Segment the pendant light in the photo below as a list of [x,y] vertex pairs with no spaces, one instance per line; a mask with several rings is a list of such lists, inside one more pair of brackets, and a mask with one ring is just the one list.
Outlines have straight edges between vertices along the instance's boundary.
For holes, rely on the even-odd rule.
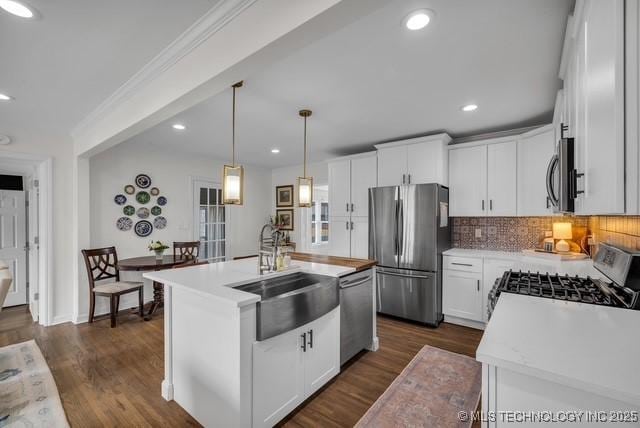
[[313,199],[313,177],[307,177],[307,171],[306,167],[307,161],[307,118],[312,115],[312,110],[299,110],[299,115],[304,118],[304,151],[303,172],[303,176],[298,178],[298,207],[311,207]]
[[236,89],[243,86],[243,80],[231,86],[233,90],[232,119],[232,165],[224,165],[223,170],[223,203],[230,205],[243,205],[244,172],[242,165],[236,165],[235,158],[235,128],[236,106]]

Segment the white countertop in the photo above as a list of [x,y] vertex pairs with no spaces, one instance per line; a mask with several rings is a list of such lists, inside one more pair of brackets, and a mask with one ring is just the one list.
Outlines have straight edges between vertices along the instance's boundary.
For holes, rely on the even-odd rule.
[[225,300],[238,307],[258,302],[260,297],[254,294],[234,289],[233,287],[269,278],[286,275],[296,271],[339,277],[355,272],[354,268],[326,264],[295,261],[291,263],[292,269],[282,272],[260,275],[257,271],[257,258],[244,259],[176,269],[144,273],[142,277],[173,287],[185,289],[207,296],[213,296]]
[[541,378],[616,399],[640,407],[640,371],[637,366],[640,359],[640,342],[637,338],[640,324],[640,311],[623,309],[511,294],[502,292],[476,353],[476,359],[481,362]]

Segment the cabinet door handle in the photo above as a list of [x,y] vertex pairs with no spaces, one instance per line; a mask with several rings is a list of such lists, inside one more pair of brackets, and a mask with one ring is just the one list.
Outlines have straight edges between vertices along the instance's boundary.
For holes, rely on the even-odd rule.
[[351,203],[351,212],[355,211],[354,210],[354,205],[355,204]]
[[313,347],[313,330],[311,329],[308,333],[309,340],[308,345],[311,350]]
[[479,293],[480,289],[480,280],[477,280],[477,290]]
[[485,202],[483,198],[482,203],[482,211],[486,210],[485,209]]
[[549,198],[547,195],[546,200],[546,208],[548,209],[550,208],[549,204],[550,200],[549,202]]
[[463,263],[451,262],[452,265],[465,266],[470,267],[474,266],[471,264]]
[[493,210],[493,203],[492,198],[489,202],[490,210]]
[[402,184],[406,184],[406,174],[403,174],[402,177]]
[[411,174],[408,174],[408,184],[411,184]]
[[301,347],[304,353],[307,349],[307,333],[302,333],[301,336],[302,340],[302,344]]
[[354,223],[352,222],[350,222],[350,229],[353,230],[354,228]]
[[346,203],[346,211],[349,212],[349,203]]

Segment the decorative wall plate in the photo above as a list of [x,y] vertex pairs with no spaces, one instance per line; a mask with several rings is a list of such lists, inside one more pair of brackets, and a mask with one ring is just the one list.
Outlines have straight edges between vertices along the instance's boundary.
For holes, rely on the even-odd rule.
[[142,207],[137,210],[137,216],[142,219],[145,219],[149,217],[149,209],[145,207]]
[[123,208],[123,213],[128,216],[133,216],[131,215],[135,214],[135,209],[133,206],[129,205],[128,205]]
[[132,185],[126,185],[124,188],[124,192],[127,194],[132,195],[135,193],[135,187]]
[[134,229],[136,234],[140,237],[145,237],[149,236],[152,232],[153,231],[153,227],[151,223],[149,221],[145,220],[141,220],[136,223]]
[[117,221],[116,226],[119,230],[123,231],[127,231],[131,229],[133,222],[129,217],[120,217]]
[[145,204],[149,202],[151,198],[148,192],[145,191],[141,191],[136,194],[136,198],[137,202],[141,204]]
[[159,216],[154,219],[154,225],[156,229],[163,229],[166,227],[167,223],[167,222],[166,218],[162,216]]
[[158,206],[153,206],[151,209],[151,214],[154,214],[152,215],[157,216],[161,214],[162,213],[162,209]]
[[140,174],[136,176],[135,181],[136,185],[141,188],[145,189],[149,187],[151,184],[151,180],[149,176],[145,174]]
[[123,205],[125,204],[127,200],[126,196],[122,195],[123,194],[119,194],[114,197],[114,202],[118,205]]
[[158,197],[157,202],[158,205],[163,206],[167,204],[167,198],[163,196],[159,196],[161,197]]
[[158,196],[160,191],[159,190],[157,187],[154,187],[150,189],[150,194],[153,196]]

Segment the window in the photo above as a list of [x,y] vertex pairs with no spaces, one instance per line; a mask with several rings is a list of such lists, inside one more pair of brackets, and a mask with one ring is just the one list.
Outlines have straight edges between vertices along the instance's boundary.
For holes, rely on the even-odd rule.
[[207,260],[211,262],[217,262],[226,260],[226,212],[225,207],[222,203],[222,190],[218,187],[213,185],[200,182],[196,182],[195,189],[197,205],[197,236],[200,243],[200,252],[199,257],[203,260]]
[[329,205],[327,201],[327,189],[321,186],[314,188],[314,200],[310,209],[311,219],[311,245],[319,245],[328,244],[329,240]]

